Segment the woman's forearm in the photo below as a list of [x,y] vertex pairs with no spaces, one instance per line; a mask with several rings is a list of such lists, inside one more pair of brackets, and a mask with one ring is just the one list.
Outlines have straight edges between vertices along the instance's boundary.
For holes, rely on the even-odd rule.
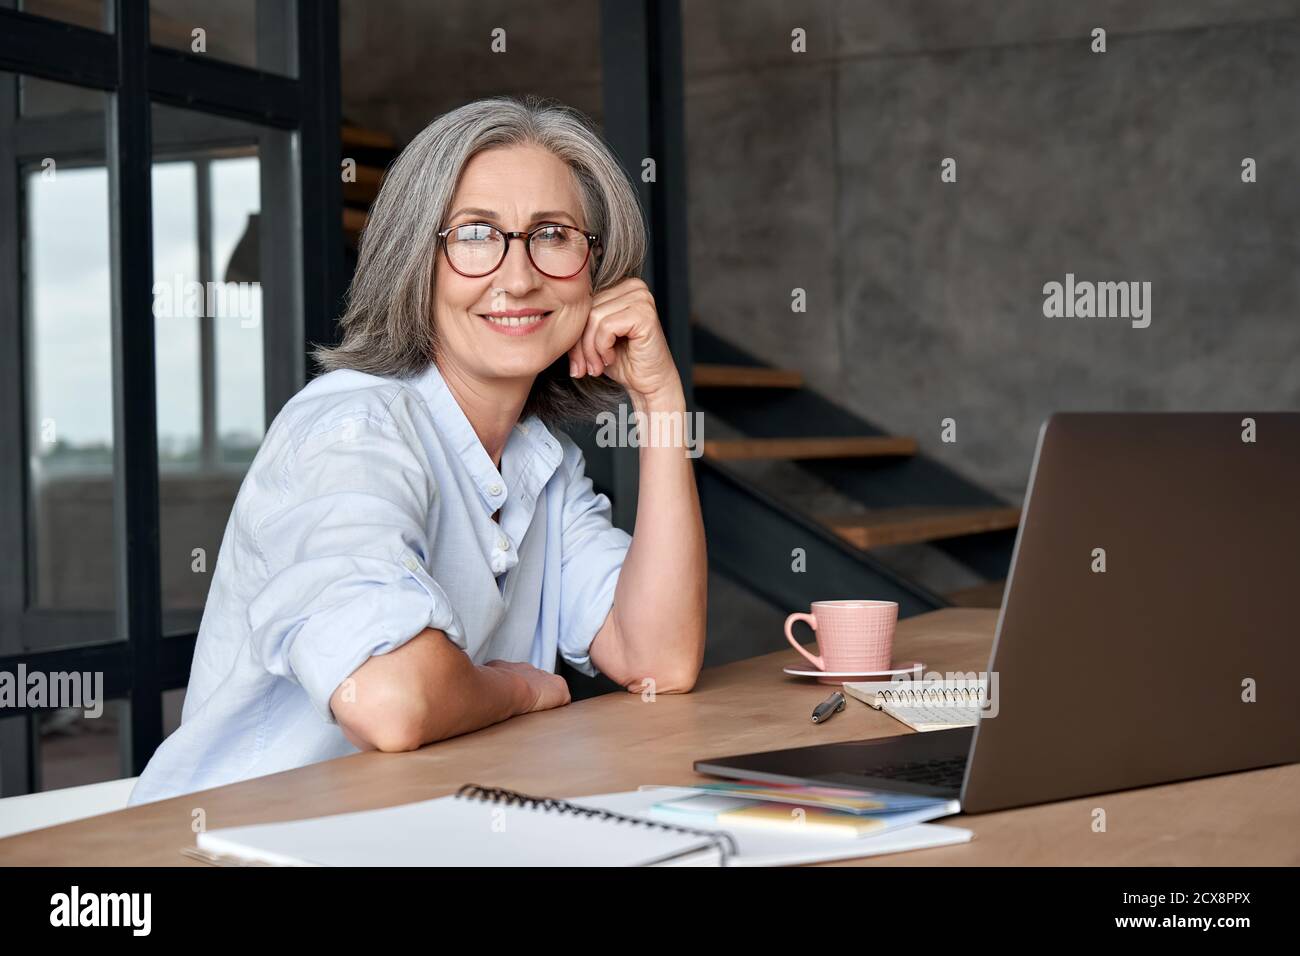
[[439,630],[428,629],[390,653],[370,657],[331,697],[331,708],[343,734],[358,748],[388,751],[414,750],[424,744],[473,731],[526,711],[530,702],[527,684],[516,674],[488,666],[477,666]]
[[688,436],[685,399],[679,382],[667,395],[633,396],[633,410],[642,413],[639,458],[639,490],[633,539],[620,574],[612,613],[625,667],[637,679],[652,679],[660,691],[688,691],[698,675],[703,657],[707,592],[707,557],[699,501],[691,459],[684,445],[654,447],[647,432],[655,414],[664,422],[678,421],[668,431],[684,441]]

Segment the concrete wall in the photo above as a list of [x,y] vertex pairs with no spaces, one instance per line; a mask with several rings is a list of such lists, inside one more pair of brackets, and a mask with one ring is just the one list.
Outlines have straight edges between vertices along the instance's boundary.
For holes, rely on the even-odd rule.
[[[693,306],[704,324],[777,364],[799,367],[822,392],[897,433],[916,435],[925,450],[1011,498],[1021,495],[1039,423],[1056,409],[1148,409],[1285,408],[1300,405],[1300,324],[1297,320],[1298,146],[1294,115],[1300,84],[1300,2],[900,3],[873,0],[855,3],[764,2],[737,17],[731,4],[686,3],[687,102]],[[1143,330],[1115,320],[1044,319],[1042,286],[1066,276],[1152,282],[1152,324]],[[1092,54],[1089,33],[1095,25],[1108,30],[1108,53]],[[1258,183],[1242,184],[1239,163],[1247,155],[1258,161]],[[789,52],[790,30],[807,30],[808,54]],[[940,420],[958,421],[956,445],[939,442]],[[791,289],[807,289],[808,313],[791,314]],[[957,183],[940,182],[940,162],[957,160]]]
[[[1294,105],[1300,89],[1300,0],[1161,0],[1147,2],[1049,0],[902,2],[894,0],[758,0],[742,5],[710,0],[683,3],[693,305],[702,322],[772,362],[802,368],[816,387],[1013,499],[1022,493],[1038,424],[1053,409],[1287,408],[1300,402],[1300,334],[1294,308],[1300,283],[1296,262],[1300,215]],[[533,91],[554,95],[601,119],[598,2],[344,2],[342,12],[344,113],[407,139],[441,112],[480,94]],[[1135,330],[1117,321],[1044,319],[1042,285],[1068,273],[1084,280],[1152,282],[1152,325]],[[1108,52],[1092,54],[1089,33],[1097,25],[1108,30]],[[1258,183],[1242,184],[1239,163],[1248,155],[1258,162]],[[939,421],[958,419],[957,444],[939,442]],[[808,313],[790,313],[793,288],[807,290]],[[940,182],[940,161],[956,158],[958,182]],[[507,54],[488,50],[496,26],[507,31]],[[790,52],[790,32],[805,29],[808,53]]]

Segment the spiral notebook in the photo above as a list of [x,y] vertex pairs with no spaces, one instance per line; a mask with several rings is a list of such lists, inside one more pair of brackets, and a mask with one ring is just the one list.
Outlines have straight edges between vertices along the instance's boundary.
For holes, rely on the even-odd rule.
[[391,866],[532,866],[544,865],[601,866],[724,865],[736,849],[731,836],[513,792],[470,784],[451,796],[378,810],[342,814],[277,824],[262,824],[209,831],[198,835],[198,849],[222,862],[222,858],[272,865]]
[[885,713],[917,731],[935,731],[976,725],[987,700],[988,689],[985,681],[949,681],[930,684],[919,683],[913,688],[907,683],[871,682],[843,683],[843,692]]
[[651,806],[665,799],[696,793],[688,788],[658,788],[562,800],[529,796],[502,789],[467,785],[453,796],[376,810],[279,823],[217,829],[198,834],[197,848],[186,848],[184,854],[218,865],[361,866],[660,866],[779,865],[867,856],[970,841],[970,830],[922,823],[867,838],[835,838],[761,832],[734,834],[719,828],[694,828],[648,818]]

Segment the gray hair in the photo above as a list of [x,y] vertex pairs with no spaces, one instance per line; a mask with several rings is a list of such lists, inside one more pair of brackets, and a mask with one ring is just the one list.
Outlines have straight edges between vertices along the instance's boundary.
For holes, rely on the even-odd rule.
[[[501,96],[479,99],[440,116],[415,137],[387,171],[361,237],[358,261],[341,321],[342,341],[335,347],[317,347],[312,355],[324,370],[348,368],[379,375],[402,377],[422,372],[437,354],[438,343],[433,314],[437,233],[447,215],[464,167],[475,154],[496,147],[536,144],[568,163],[578,187],[586,229],[601,236],[600,247],[590,263],[593,293],[641,272],[646,252],[645,223],[634,188],[610,148],[587,116],[554,100],[531,95],[521,98]],[[570,378],[566,356],[561,356],[551,367],[539,373],[521,415],[538,414],[547,424],[586,419],[613,404],[623,393],[608,377]]]

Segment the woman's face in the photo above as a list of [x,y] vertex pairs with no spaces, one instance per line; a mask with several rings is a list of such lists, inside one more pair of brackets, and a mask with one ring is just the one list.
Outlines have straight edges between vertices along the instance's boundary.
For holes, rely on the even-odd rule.
[[[452,269],[440,248],[435,267],[435,322],[439,338],[440,362],[476,379],[532,379],[575,344],[585,327],[592,303],[590,264],[568,279],[554,279],[534,269],[522,240],[511,240],[504,260],[495,271],[478,278],[465,277]],[[578,192],[568,165],[548,151],[534,146],[496,148],[477,154],[466,166],[442,228],[483,221],[503,231],[527,231],[545,222],[590,229],[582,218]],[[530,312],[513,326],[491,321],[494,313]],[[528,323],[527,319],[540,314],[540,321]]]

